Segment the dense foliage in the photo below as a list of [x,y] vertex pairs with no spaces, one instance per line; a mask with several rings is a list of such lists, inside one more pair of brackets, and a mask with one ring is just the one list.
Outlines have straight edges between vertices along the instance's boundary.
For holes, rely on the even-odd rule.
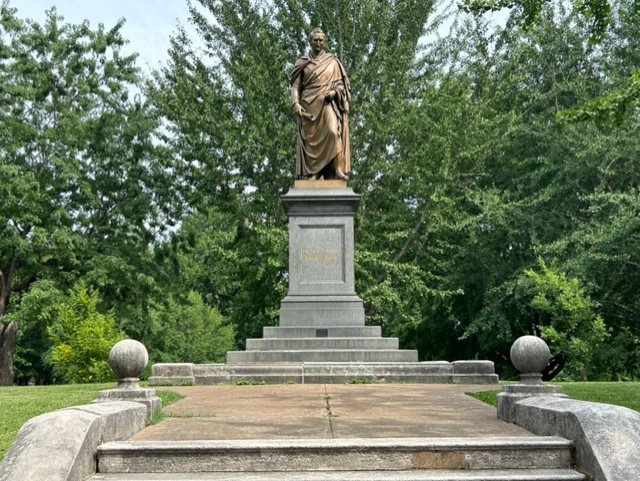
[[[337,53],[349,73],[353,91],[351,122],[353,162],[352,188],[363,195],[356,224],[356,284],[366,308],[367,322],[382,325],[385,334],[399,337],[403,347],[418,348],[422,360],[481,358],[495,360],[501,373],[508,373],[508,349],[521,334],[540,334],[567,363],[563,376],[584,379],[627,379],[640,377],[640,176],[636,71],[639,64],[640,14],[635,1],[583,2],[521,2],[503,28],[480,16],[463,15],[419,0],[315,2],[308,0],[196,1],[190,6],[195,39],[180,27],[173,36],[168,63],[143,84],[132,58],[119,56],[120,23],[111,30],[65,25],[53,11],[44,26],[19,20],[5,2],[2,8],[0,89],[1,141],[0,223],[0,331],[17,333],[16,364],[18,379],[52,380],[52,372],[44,360],[61,343],[45,334],[56,322],[56,306],[71,299],[71,287],[81,280],[99,294],[98,311],[113,314],[116,328],[146,344],[154,361],[220,361],[225,351],[277,323],[279,303],[287,289],[287,219],[278,199],[294,181],[295,123],[288,95],[288,73],[307,46],[306,34],[319,24],[328,34],[329,49]],[[498,4],[467,1],[464,8],[478,12]],[[142,88],[145,102],[128,93]]]
[[109,381],[112,377],[112,372],[107,361],[111,348],[124,337],[123,332],[118,332],[114,314],[110,312],[105,314],[98,311],[99,296],[97,292],[90,290],[83,283],[79,283],[71,291],[68,300],[55,306],[54,320],[46,330],[52,341],[53,347],[50,353],[49,360],[54,367],[54,371],[59,380],[69,383],[92,383]]

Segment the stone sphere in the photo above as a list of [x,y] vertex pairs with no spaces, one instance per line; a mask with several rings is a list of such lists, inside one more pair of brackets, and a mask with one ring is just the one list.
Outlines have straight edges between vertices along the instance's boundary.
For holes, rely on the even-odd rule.
[[510,358],[512,363],[520,373],[541,373],[548,363],[551,357],[549,348],[545,341],[538,337],[528,335],[518,338],[513,344],[510,351]]
[[142,343],[131,339],[127,339],[116,343],[110,352],[108,361],[110,366],[115,373],[118,379],[131,378],[139,378],[146,367],[148,363],[148,352],[146,348]]

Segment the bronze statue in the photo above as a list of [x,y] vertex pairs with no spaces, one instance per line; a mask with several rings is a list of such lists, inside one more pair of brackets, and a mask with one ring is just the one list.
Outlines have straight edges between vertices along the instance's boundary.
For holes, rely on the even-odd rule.
[[345,69],[335,55],[328,53],[324,50],[326,35],[319,27],[311,32],[309,39],[311,48],[308,56],[304,56],[297,61],[290,77],[293,108],[298,118],[297,152],[296,161],[296,175],[318,181],[319,178],[348,180],[351,160],[348,122],[350,95],[350,85]]

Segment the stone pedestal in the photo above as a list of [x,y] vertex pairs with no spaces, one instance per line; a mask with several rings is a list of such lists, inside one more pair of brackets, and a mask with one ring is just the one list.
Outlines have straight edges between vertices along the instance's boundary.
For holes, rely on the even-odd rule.
[[227,352],[227,362],[231,364],[256,363],[374,363],[418,362],[417,350],[399,350],[397,338],[382,338],[379,327],[365,326],[364,304],[355,291],[354,252],[354,217],[360,198],[343,180],[297,181],[294,188],[281,198],[289,219],[289,289],[287,295],[281,302],[279,327],[264,327],[263,339],[247,339],[246,351]]
[[515,341],[510,351],[510,357],[513,364],[520,372],[520,383],[513,385],[505,385],[503,392],[497,395],[497,417],[506,422],[515,422],[515,416],[516,404],[521,400],[532,397],[545,396],[566,398],[561,386],[552,386],[545,384],[542,380],[542,372],[551,358],[550,352],[546,343],[541,339],[534,336],[522,336]]
[[340,383],[356,381],[369,382],[464,383],[497,384],[493,363],[488,361],[434,362],[418,362],[418,351],[399,349],[397,338],[382,338],[380,326],[365,326],[363,302],[355,292],[354,251],[354,217],[360,197],[341,180],[320,181],[298,181],[282,199],[289,218],[289,292],[281,302],[279,327],[264,327],[261,339],[247,339],[245,351],[227,352],[227,364],[155,364],[150,382],[167,384],[180,383],[208,384],[231,383],[244,381],[272,383]]
[[98,403],[117,401],[124,401],[137,402],[145,405],[147,409],[147,423],[160,411],[162,406],[162,400],[155,395],[155,390],[143,388],[139,386],[140,376],[148,364],[148,352],[143,344],[135,340],[127,339],[117,343],[110,351],[108,363],[116,375],[118,382],[116,389],[100,391],[97,399],[91,402]]
[[[349,188],[294,188],[281,198],[289,217],[289,294],[281,301],[280,318],[280,327],[345,327],[364,326],[364,310],[362,301],[355,293],[354,254],[354,216],[360,197]],[[320,182],[308,182],[308,184],[320,184]]]

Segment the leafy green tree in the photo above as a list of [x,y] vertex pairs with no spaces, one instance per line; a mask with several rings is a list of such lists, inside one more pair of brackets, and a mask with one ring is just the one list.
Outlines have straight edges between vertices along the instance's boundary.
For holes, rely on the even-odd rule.
[[[611,33],[612,28],[618,30],[626,28],[626,23],[637,24],[639,11],[637,3],[633,0],[625,0],[618,2],[611,2],[607,0],[579,0],[550,2],[546,0],[464,0],[459,4],[462,10],[479,14],[491,11],[498,11],[504,8],[512,9],[512,14],[516,22],[528,28],[540,22],[546,5],[553,3],[561,5],[570,3],[575,11],[586,25],[584,37],[592,44],[602,44]],[[609,92],[589,101],[577,108],[558,113],[561,119],[578,122],[592,120],[602,123],[620,123],[635,112],[640,101],[640,72],[634,67],[623,83],[615,87]],[[632,66],[638,65],[631,62]]]
[[[536,22],[540,21],[545,6],[549,4],[549,0],[463,0],[460,5],[463,10],[479,14],[491,11],[498,11],[505,8],[513,9],[517,19],[523,26],[529,27]],[[572,0],[571,3],[575,11],[583,17],[588,24],[589,39],[593,42],[601,42],[605,37],[612,18],[612,10],[611,3],[607,0]]]
[[123,332],[117,330],[115,317],[113,312],[105,314],[99,311],[100,296],[98,292],[89,288],[83,283],[78,283],[69,293],[69,299],[56,306],[55,318],[47,330],[53,345],[49,356],[56,375],[62,380],[73,383],[105,382],[113,379],[113,373],[108,363],[109,352],[115,344],[126,337]]
[[112,304],[135,305],[149,293],[142,290],[157,276],[155,265],[146,254],[157,235],[172,222],[172,206],[176,200],[171,188],[170,159],[164,147],[154,141],[158,120],[152,109],[135,94],[140,79],[134,56],[122,56],[120,50],[125,41],[120,32],[124,19],[108,30],[101,25],[94,31],[87,22],[77,25],[64,24],[53,8],[43,24],[21,20],[5,0],[0,7],[0,195],[3,201],[0,207],[0,386],[13,383],[13,357],[19,324],[3,317],[12,310],[12,294],[21,297],[37,279],[53,279],[63,291],[84,275],[93,285],[97,285]]
[[564,355],[568,360],[565,375],[571,378],[586,381],[589,373],[595,371],[591,366],[594,355],[601,348],[607,334],[606,328],[602,317],[596,313],[597,303],[590,299],[577,279],[568,277],[554,268],[547,266],[543,260],[539,258],[539,272],[531,269],[524,273],[533,283],[531,290],[533,294],[530,304],[542,338],[546,340],[555,355]]
[[192,290],[183,298],[177,296],[168,298],[166,302],[157,306],[151,310],[150,319],[154,333],[154,338],[151,343],[152,349],[150,355],[156,362],[186,362],[201,363],[224,362],[226,353],[235,347],[233,327],[229,325],[224,317],[215,309],[205,304],[201,296]]
[[249,229],[239,223],[238,219],[228,213],[212,208],[185,218],[180,229],[162,249],[172,277],[180,280],[180,291],[174,288],[173,292],[182,297],[191,290],[199,292],[209,306],[215,306],[220,312],[235,328],[238,345],[243,346],[246,338],[261,336],[263,326],[277,324],[279,302],[285,296],[287,288],[285,274],[288,257],[286,229],[256,225]]
[[18,300],[14,302],[15,306],[6,316],[7,321],[21,326],[18,336],[14,359],[16,370],[15,382],[22,384],[34,381],[40,384],[47,384],[53,382],[54,378],[50,363],[46,359],[51,347],[51,340],[47,333],[47,327],[55,320],[57,306],[69,298],[56,285],[51,279],[43,279],[33,283],[27,292],[23,293]]
[[[531,308],[524,271],[536,268],[537,258],[553,259],[556,266],[569,277],[580,279],[580,284],[595,303],[594,312],[605,320],[611,335],[594,355],[594,360],[615,346],[612,339],[636,332],[636,291],[623,278],[635,278],[635,226],[634,187],[637,177],[632,151],[638,147],[633,122],[613,128],[601,125],[564,123],[557,120],[558,112],[574,108],[602,94],[608,87],[606,78],[612,78],[617,62],[613,53],[605,59],[599,49],[594,49],[585,42],[581,24],[572,14],[561,9],[544,9],[538,22],[525,29],[511,23],[491,37],[477,39],[477,52],[483,52],[464,71],[471,76],[474,87],[473,98],[486,103],[493,121],[484,125],[485,143],[479,143],[476,150],[481,168],[476,178],[477,189],[468,196],[467,211],[476,219],[466,224],[448,281],[464,292],[452,306],[451,315],[461,323],[465,339],[475,341],[483,355],[506,363],[509,346],[518,335],[536,332],[535,314]],[[588,366],[590,376],[616,378],[610,359]],[[634,363],[631,355],[625,373],[633,378]],[[629,336],[628,347],[632,350],[638,334]],[[601,74],[605,66],[609,72],[605,78]]]

